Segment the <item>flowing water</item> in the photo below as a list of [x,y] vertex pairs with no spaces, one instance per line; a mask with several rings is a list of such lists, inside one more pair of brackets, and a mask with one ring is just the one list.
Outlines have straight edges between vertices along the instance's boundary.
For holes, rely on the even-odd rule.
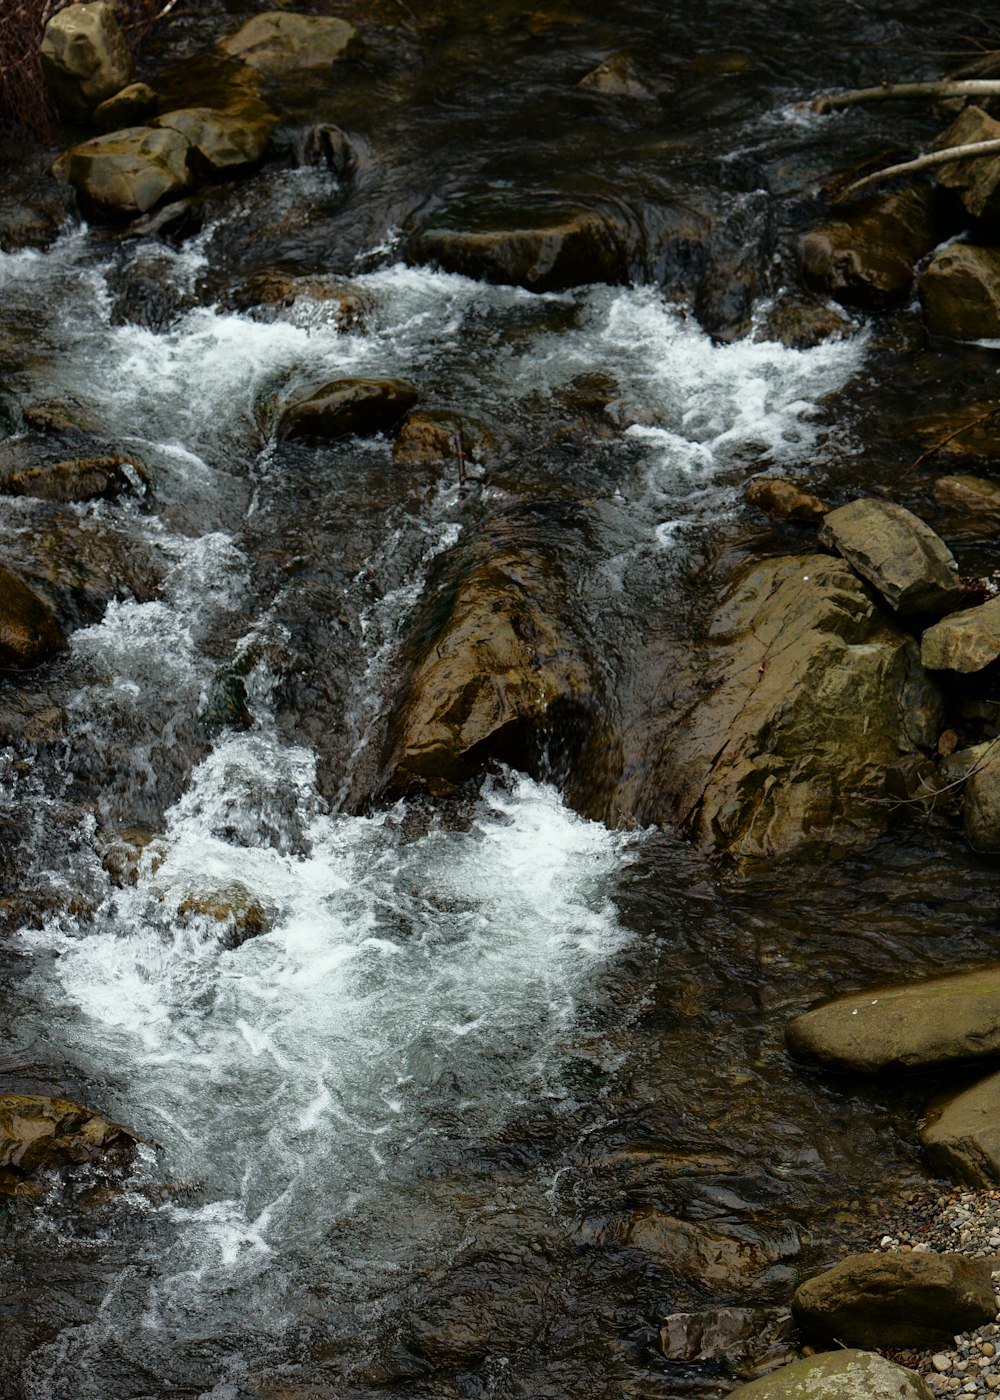
[[[928,1089],[828,1084],[789,1065],[780,1046],[784,1021],[814,996],[898,969],[925,969],[994,954],[993,870],[973,859],[949,826],[905,827],[858,856],[737,879],[665,832],[604,826],[554,765],[530,776],[499,766],[455,802],[372,805],[364,800],[397,684],[401,641],[432,571],[478,533],[539,542],[569,565],[578,620],[602,643],[610,699],[636,685],[636,660],[694,618],[717,558],[803,539],[747,520],[740,487],[756,470],[801,468],[832,492],[898,471],[906,456],[894,427],[958,371],[970,395],[994,372],[989,348],[927,348],[906,310],[873,331],[860,316],[809,350],[767,338],[767,304],[794,275],[788,240],[811,214],[819,175],[930,128],[919,114],[803,118],[789,104],[832,82],[872,81],[891,63],[932,74],[959,18],[913,4],[729,4],[599,7],[576,2],[559,9],[373,6],[356,15],[368,48],[337,90],[312,93],[281,135],[285,157],[250,181],[210,193],[199,231],[179,245],[69,223],[48,247],[0,253],[2,387],[25,410],[60,404],[63,456],[87,437],[135,459],[134,490],[121,501],[69,506],[0,497],[4,561],[37,578],[43,557],[77,624],[65,658],[5,690],[5,713],[36,716],[3,751],[2,1088],[63,1094],[95,1105],[145,1139],[123,1191],[95,1176],[9,1207],[3,1221],[2,1394],[22,1400],[130,1400],[158,1396],[722,1396],[734,1383],[724,1363],[672,1364],[657,1350],[660,1319],[680,1309],[787,1301],[797,1271],[827,1258],[838,1230],[873,1218],[875,1199],[924,1178],[913,1126]],[[725,284],[733,247],[762,247],[743,338],[713,338],[682,266],[653,266],[633,285],[540,295],[404,265],[400,235],[419,211],[472,192],[555,188],[600,201],[708,210],[719,231],[709,278]],[[458,471],[399,466],[384,439],[292,447],[274,437],[280,403],[344,373],[407,377],[429,402],[484,426],[492,451]],[[692,1278],[626,1242],[616,1222],[645,1208],[708,1227],[757,1253],[751,1281]],[[660,93],[653,106],[585,100],[570,83],[619,47],[639,55]],[[360,311],[346,326],[339,302],[314,295],[251,311],[239,288],[269,269],[338,278]],[[310,122],[335,119],[355,133],[362,166],[349,188],[303,157]],[[183,8],[150,64],[196,49],[245,12],[238,4]],[[252,913],[251,937],[212,913],[217,900]],[[16,421],[14,442],[32,448],[35,430]]]

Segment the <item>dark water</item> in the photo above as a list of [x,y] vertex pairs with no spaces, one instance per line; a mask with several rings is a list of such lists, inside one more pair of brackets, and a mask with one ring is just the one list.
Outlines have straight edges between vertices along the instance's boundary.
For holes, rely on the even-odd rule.
[[[901,814],[887,838],[853,857],[736,878],[662,831],[622,830],[579,772],[495,773],[460,803],[380,809],[366,801],[421,591],[490,543],[528,548],[572,580],[566,612],[590,639],[607,709],[641,719],[735,558],[810,542],[747,511],[741,484],[761,468],[798,469],[833,499],[896,479],[919,449],[906,425],[990,394],[995,351],[928,344],[912,308],[802,351],[744,331],[796,282],[793,237],[822,207],[819,182],[832,171],[934,133],[926,113],[876,109],[819,120],[789,106],[823,87],[939,73],[974,21],[931,4],[579,5],[555,7],[374,4],[353,13],[365,46],[336,78],[303,90],[278,139],[282,157],[253,179],[207,192],[184,239],[127,236],[70,221],[47,248],[0,253],[0,377],[12,420],[4,463],[78,456],[98,445],[136,457],[149,481],[121,502],[69,507],[3,497],[3,558],[52,597],[77,629],[65,659],[4,687],[0,1087],[78,1096],[148,1139],[124,1194],[96,1179],[4,1208],[1,1393],[22,1400],[331,1396],[718,1397],[734,1384],[726,1362],[669,1363],[658,1348],[660,1320],[677,1310],[787,1303],[797,1276],[829,1259],[840,1236],[876,1225],[891,1193],[927,1179],[915,1125],[934,1084],[864,1085],[826,1080],[791,1065],[780,1040],[788,1016],[829,991],[995,956],[995,869],[971,856],[947,819]],[[611,210],[634,232],[634,286],[539,296],[403,265],[406,233],[433,213],[487,198],[516,202],[555,197]],[[279,446],[272,431],[281,402],[342,373],[396,374],[417,383],[427,406],[461,413],[492,445],[462,487],[456,470],[394,465],[386,441]],[[236,4],[179,7],[146,58],[153,80],[184,90],[170,69],[246,13]],[[656,1246],[662,1220],[679,1219],[743,1247],[741,1267],[705,1278]],[[253,309],[250,278],[272,272],[345,281],[356,313],[345,330],[337,303],[307,294],[292,305]],[[269,931],[233,948],[190,900],[234,893],[262,907]],[[616,50],[633,56],[654,100],[602,100],[574,83]],[[350,132],[359,170],[344,183],[309,157],[322,121]],[[11,153],[2,210],[45,191],[45,154]]]

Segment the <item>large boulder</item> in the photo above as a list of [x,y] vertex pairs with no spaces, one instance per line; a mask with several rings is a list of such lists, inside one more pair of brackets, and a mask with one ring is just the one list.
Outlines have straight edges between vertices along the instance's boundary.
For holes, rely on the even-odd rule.
[[384,755],[382,786],[393,793],[420,786],[444,794],[495,756],[520,767],[531,766],[532,748],[561,712],[589,705],[590,677],[578,643],[564,625],[555,606],[568,583],[553,561],[487,542],[455,577],[433,592],[428,622],[413,638],[410,680],[393,715]]
[[17,1194],[27,1179],[40,1172],[83,1164],[109,1153],[128,1156],[138,1140],[120,1125],[75,1102],[41,1095],[7,1094],[0,1096],[0,1193]]
[[975,851],[985,854],[1000,854],[1000,743],[994,740],[978,746],[972,751],[976,758],[967,776],[962,790],[963,804],[963,827],[967,841]]
[[965,673],[980,671],[1000,656],[1000,596],[979,606],[951,614],[924,632],[921,641],[921,662],[928,669],[945,669]]
[[400,381],[357,378],[344,378],[328,383],[308,397],[286,406],[279,423],[279,436],[293,440],[318,440],[333,439],[349,435],[372,436],[389,431],[398,424],[417,402],[418,392],[413,386]]
[[527,206],[512,202],[499,205],[489,201],[442,212],[408,241],[407,258],[413,264],[432,264],[450,272],[489,282],[522,286],[534,292],[559,291],[590,283],[622,284],[630,279],[630,235],[623,221],[598,210],[545,203]]
[[996,1311],[991,1262],[954,1253],[912,1252],[885,1253],[875,1252],[848,1257],[829,1270],[800,1285],[793,1300],[793,1315],[806,1337],[860,1347],[927,1348],[950,1343],[953,1336],[993,1321]]
[[106,0],[92,0],[92,3],[73,4],[55,14],[46,25],[40,48],[42,64],[52,97],[61,113],[72,121],[85,121],[96,106],[131,82],[134,72],[132,57],[115,17],[114,6]]
[[825,1001],[796,1018],[786,1029],[786,1042],[793,1055],[837,1069],[867,1074],[993,1057],[1000,1053],[1000,966],[992,966],[952,975],[896,985],[880,986]]
[[[1000,215],[1000,153],[990,156],[980,156],[935,167],[934,177],[938,183],[957,192],[962,203],[971,216],[993,223]],[[935,149],[942,149],[1000,138],[1000,124],[977,105],[970,104],[962,110],[957,119],[935,143]]]
[[249,19],[234,32],[219,41],[218,47],[223,53],[248,65],[267,77],[279,78],[309,70],[324,70],[344,57],[357,32],[351,24],[342,19],[278,11],[259,14]]
[[801,849],[853,844],[885,829],[882,799],[890,782],[937,740],[941,703],[935,686],[920,666],[916,644],[883,616],[853,571],[841,560],[813,554],[754,563],[738,577],[709,627],[706,672],[713,680],[672,726],[656,780],[667,789],[662,813],[682,825],[703,849],[727,851],[738,858],[770,856]]
[[55,173],[69,180],[88,211],[112,219],[129,219],[185,194],[195,183],[190,164],[191,146],[186,137],[171,128],[134,127],[101,136],[72,148],[62,156],[53,168]]
[[815,227],[804,235],[800,243],[800,256],[806,280],[814,287],[845,305],[877,310],[905,299],[912,284],[915,265],[940,242],[951,228],[942,218],[935,192],[929,187],[918,187],[875,198],[858,211]]
[[727,1400],[934,1400],[934,1394],[919,1375],[893,1363],[878,1354],[856,1349],[842,1349],[796,1361],[765,1376],[731,1391]]
[[156,126],[178,132],[189,144],[212,173],[229,173],[262,161],[278,123],[276,118],[263,102],[248,100],[236,110],[218,110],[206,107],[181,109],[164,114],[155,121]]
[[916,515],[895,503],[862,497],[827,514],[818,536],[822,544],[838,553],[885,598],[895,611],[905,617],[946,613],[960,605],[962,597],[956,561],[942,540]]
[[47,605],[11,571],[0,565],[0,669],[24,670],[32,668],[52,658],[64,645],[63,633],[53,613]]
[[933,333],[959,340],[995,338],[1000,336],[1000,248],[976,246],[964,243],[949,244],[936,254],[922,274],[918,288],[928,327]]
[[953,1181],[977,1188],[994,1188],[1000,1185],[1000,1072],[990,1076],[962,1092],[944,1097],[931,1105],[920,1133],[921,1140],[932,1166]]

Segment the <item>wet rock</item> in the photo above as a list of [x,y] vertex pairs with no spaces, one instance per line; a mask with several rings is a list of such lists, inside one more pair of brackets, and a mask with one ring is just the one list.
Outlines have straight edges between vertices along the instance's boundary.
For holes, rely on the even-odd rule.
[[905,298],[912,284],[916,263],[935,247],[950,230],[950,225],[942,218],[934,192],[928,187],[919,187],[880,197],[844,218],[824,223],[805,234],[800,243],[800,256],[805,277],[811,285],[845,305],[879,310]]
[[199,917],[224,927],[224,946],[235,949],[251,938],[266,933],[274,924],[277,914],[240,882],[232,882],[224,887],[206,892],[193,891],[186,895],[178,907],[178,915],[185,922]]
[[129,219],[184,194],[194,186],[194,180],[189,163],[190,143],[179,132],[166,128],[134,127],[101,136],[70,149],[57,163],[53,170],[72,184],[86,207],[99,216],[114,219]]
[[972,475],[941,476],[934,483],[932,489],[935,500],[950,511],[961,516],[961,523],[967,529],[993,532],[1000,523],[1000,483]]
[[330,382],[307,398],[290,404],[283,412],[279,425],[279,436],[293,440],[331,439],[349,435],[372,436],[391,430],[417,402],[418,394],[414,387],[401,381],[354,378],[345,378]]
[[337,328],[344,331],[364,330],[372,304],[358,289],[339,279],[291,275],[275,272],[266,272],[252,277],[234,287],[226,298],[226,304],[237,310],[246,311],[261,307],[289,307],[301,300],[335,304]]
[[725,1307],[702,1312],[672,1314],[662,1320],[659,1337],[661,1353],[669,1360],[692,1362],[722,1360],[739,1374],[767,1359],[772,1365],[777,1357],[790,1360],[796,1356],[791,1344],[791,1315],[787,1308],[779,1309]]
[[878,1354],[855,1349],[842,1349],[797,1361],[730,1392],[729,1400],[934,1400],[934,1394],[919,1375],[893,1363]]
[[131,55],[115,16],[113,5],[105,0],[91,0],[91,3],[73,4],[58,12],[46,25],[40,50],[43,68],[54,102],[64,116],[75,121],[85,121],[97,105],[117,93],[132,80],[134,70]]
[[639,1211],[598,1234],[598,1242],[638,1250],[655,1258],[658,1265],[683,1280],[714,1288],[740,1289],[759,1286],[765,1276],[785,1278],[788,1267],[781,1262],[798,1256],[799,1244],[794,1232],[774,1243],[743,1239],[711,1229],[702,1223],[685,1221],[650,1208]]
[[47,248],[54,242],[70,218],[70,194],[66,188],[46,178],[44,186],[32,181],[16,182],[11,169],[5,175],[0,195],[0,251],[11,252],[26,248]]
[[356,171],[359,160],[357,149],[349,136],[341,127],[328,123],[322,123],[310,128],[297,152],[300,163],[326,166],[338,180],[345,181]]
[[444,794],[494,756],[520,767],[530,766],[530,749],[563,708],[586,705],[590,694],[590,680],[578,645],[551,608],[568,584],[556,566],[512,548],[482,549],[458,576],[433,594],[430,627],[418,634],[409,684],[392,718],[384,761],[383,786],[394,793],[419,785]]
[[508,202],[503,205],[473,204],[440,214],[434,223],[417,232],[407,244],[407,259],[414,264],[433,264],[446,271],[489,282],[516,285],[535,291],[558,291],[591,283],[620,284],[629,281],[630,237],[624,223],[600,211],[554,205],[527,207]]
[[968,752],[975,753],[975,761],[963,786],[963,829],[969,845],[976,851],[982,853],[1000,853],[1000,745],[993,741]]
[[851,322],[845,313],[833,303],[800,297],[787,297],[777,301],[768,308],[760,323],[758,338],[765,340],[776,340],[791,348],[800,349],[813,348],[825,341],[846,338],[851,332]]
[[741,859],[770,856],[811,847],[854,844],[883,830],[884,814],[879,803],[892,776],[905,771],[920,749],[932,749],[940,728],[940,698],[920,664],[916,645],[881,614],[858,579],[843,561],[816,554],[757,562],[739,574],[709,627],[706,670],[712,681],[672,726],[656,778],[666,791],[661,816],[680,822],[702,849],[726,851]]
[[104,519],[59,510],[53,506],[41,506],[34,528],[11,542],[7,556],[28,584],[51,603],[64,628],[89,623],[102,618],[108,602],[115,597],[149,601],[157,595],[164,564],[150,544],[132,536],[125,521],[120,527]]
[[140,472],[127,458],[116,456],[71,460],[13,472],[0,486],[0,490],[8,494],[31,496],[57,502],[82,502],[97,499],[113,499],[134,487],[140,480]]
[[144,82],[135,82],[126,86],[99,104],[93,112],[92,123],[103,134],[142,124],[155,112],[157,104],[157,92]]
[[978,1188],[993,1188],[1000,1184],[1000,1074],[994,1074],[960,1093],[947,1096],[931,1105],[920,1134],[928,1158],[935,1170],[955,1182]]
[[278,124],[277,119],[263,103],[247,100],[238,111],[221,111],[206,107],[182,109],[164,114],[155,121],[155,126],[176,131],[187,141],[213,174],[230,173],[255,164],[264,158],[271,138]]
[[233,33],[220,41],[218,47],[223,53],[252,67],[268,78],[281,77],[306,70],[324,70],[342,59],[358,33],[346,20],[279,11],[260,14],[248,20]]
[[921,276],[918,289],[928,327],[933,333],[959,340],[971,340],[1000,337],[1000,249],[957,243],[943,248],[932,260]]
[[874,1252],[850,1257],[798,1287],[793,1303],[793,1316],[807,1337],[859,1347],[928,1348],[951,1342],[954,1336],[993,1320],[997,1311],[990,1262],[953,1253]]
[[399,429],[393,445],[393,461],[407,465],[425,465],[453,462],[457,465],[460,451],[467,464],[482,457],[490,441],[490,435],[479,425],[446,412],[420,411],[409,414]]
[[16,1195],[27,1179],[39,1172],[79,1165],[112,1153],[123,1159],[133,1150],[138,1140],[124,1128],[75,1102],[45,1096],[9,1094],[0,1096],[0,1192]]
[[1000,596],[976,607],[951,614],[924,632],[921,641],[921,663],[929,669],[944,669],[967,673],[979,671],[1000,656]]
[[614,53],[581,79],[577,85],[580,89],[605,97],[621,97],[645,101],[655,100],[655,95],[643,81],[633,60],[623,53]]
[[820,543],[837,552],[886,599],[892,608],[902,616],[943,613],[957,607],[962,600],[957,565],[950,551],[934,531],[909,510],[892,502],[862,498],[828,513],[819,535]]
[[64,645],[63,633],[51,609],[11,571],[0,565],[0,669],[24,670],[32,668],[51,659]]
[[959,462],[989,467],[1000,455],[1000,403],[981,401],[970,403],[966,402],[947,411],[916,420],[912,426],[923,450],[932,449],[935,462]]
[[746,499],[750,504],[767,513],[781,519],[811,522],[817,522],[830,512],[830,506],[819,498],[807,492],[792,482],[782,478],[758,477],[749,482],[745,490]]
[[[987,155],[934,167],[934,177],[938,184],[956,191],[962,203],[970,215],[987,223],[995,223],[1000,215],[1000,155]],[[978,106],[971,104],[964,108],[955,122],[933,144],[938,149],[996,139],[1000,136],[1000,124]]]
[[867,1074],[986,1058],[1000,1053],[1000,965],[921,981],[879,986],[821,1003],[793,1020],[786,1030],[786,1042],[792,1054],[833,1068]]

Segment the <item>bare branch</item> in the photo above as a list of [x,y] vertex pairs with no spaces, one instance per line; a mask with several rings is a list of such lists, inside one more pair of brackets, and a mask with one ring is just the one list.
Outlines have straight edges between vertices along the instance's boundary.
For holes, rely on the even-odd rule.
[[944,80],[904,83],[884,83],[876,87],[822,95],[814,99],[809,105],[813,111],[822,114],[854,105],[892,100],[930,99],[935,100],[956,97],[979,97],[1000,96],[1000,79],[972,79],[968,80]]
[[841,202],[874,185],[899,175],[913,173],[962,160],[1000,153],[1000,137],[988,140],[941,149],[902,163],[883,168],[854,182],[838,194],[835,202]]

